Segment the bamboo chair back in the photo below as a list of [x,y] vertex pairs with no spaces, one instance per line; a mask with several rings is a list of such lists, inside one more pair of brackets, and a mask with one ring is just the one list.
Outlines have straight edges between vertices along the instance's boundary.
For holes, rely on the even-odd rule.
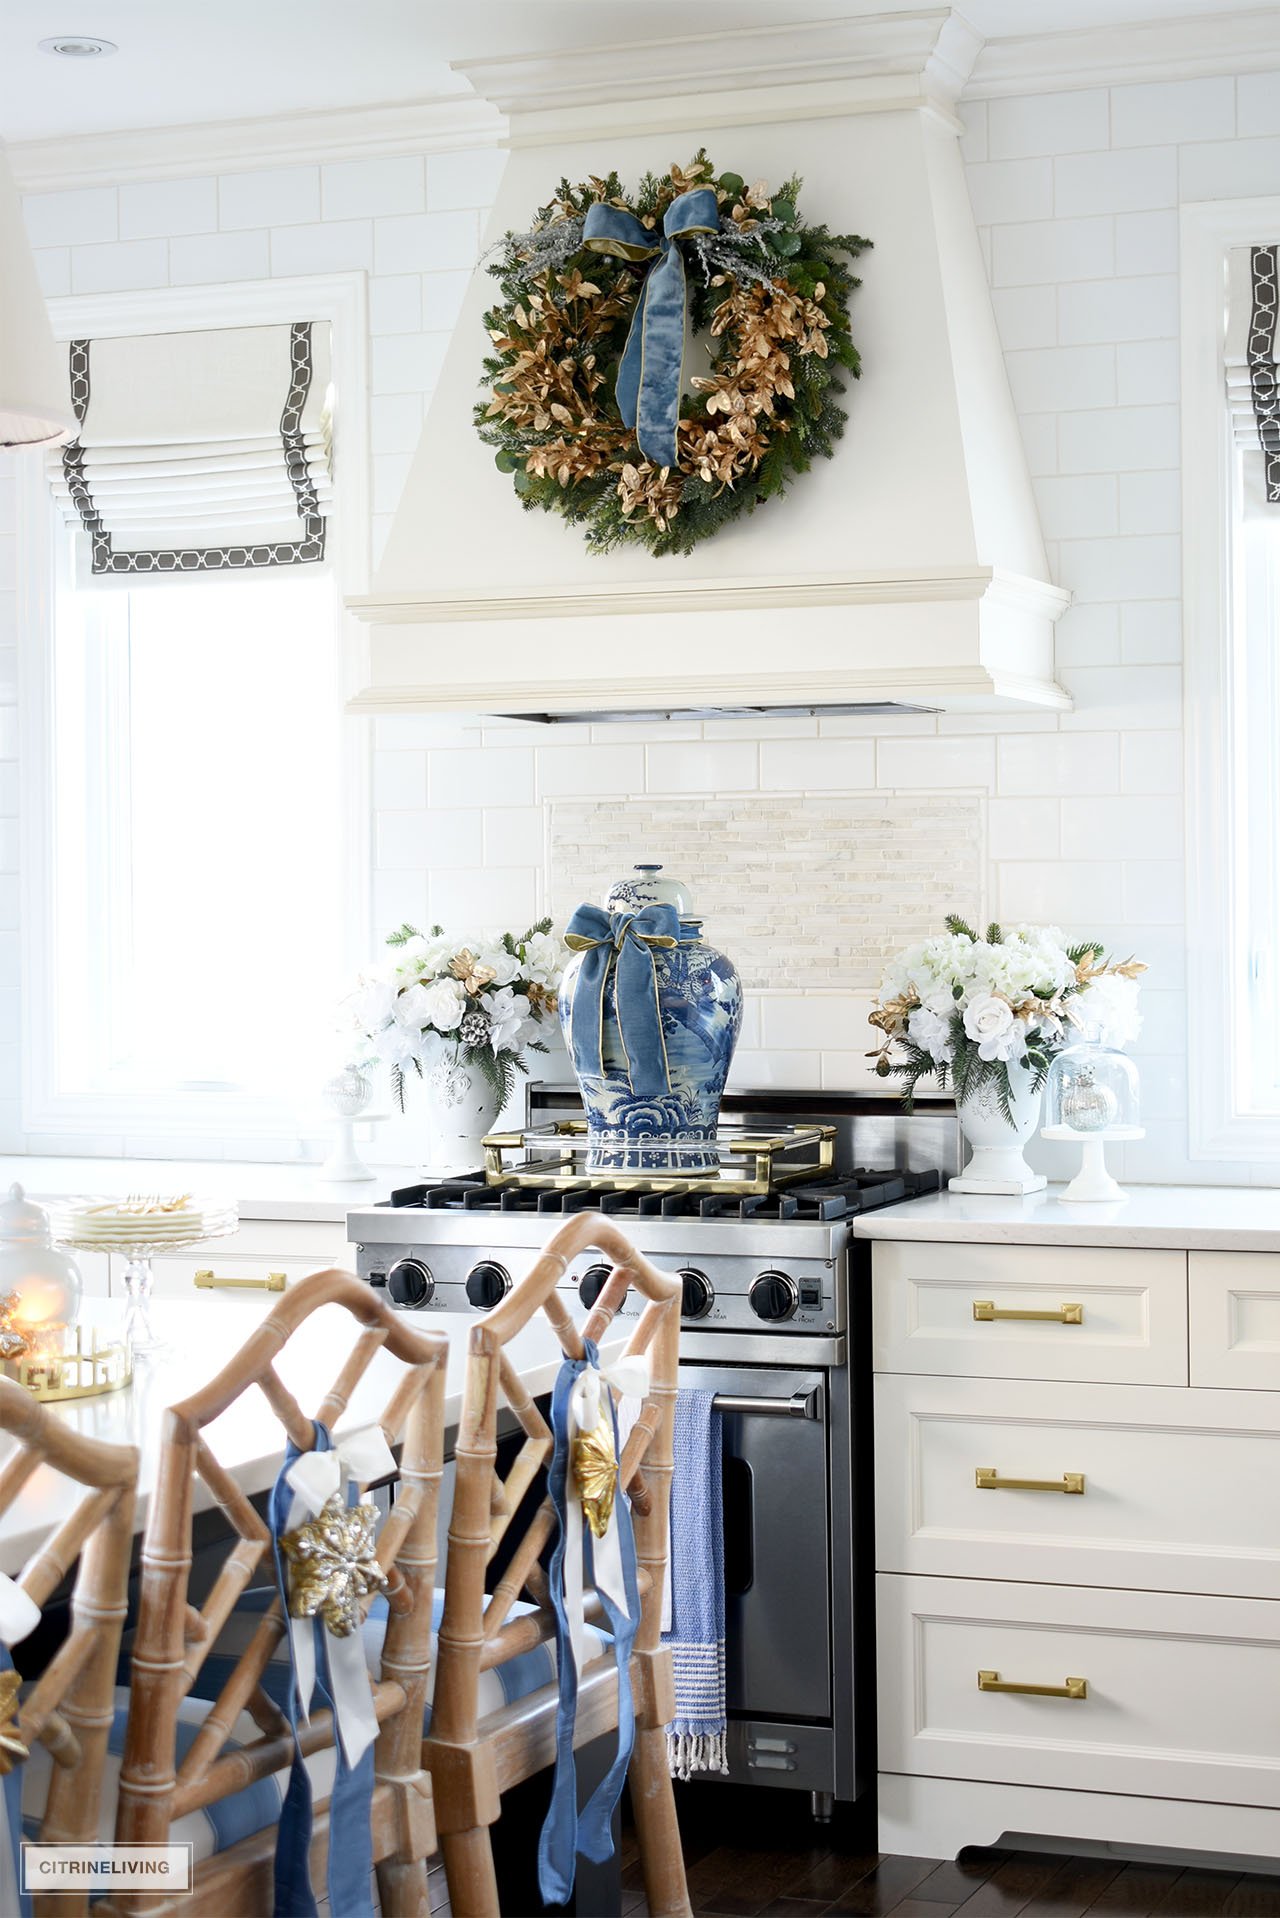
[[[178,1710],[251,1578],[270,1585],[275,1576],[269,1527],[212,1451],[203,1430],[250,1390],[262,1392],[288,1438],[302,1451],[313,1448],[313,1423],[280,1377],[275,1362],[289,1339],[318,1308],[336,1303],[355,1320],[354,1339],[333,1342],[346,1356],[313,1415],[332,1430],[373,1358],[384,1349],[406,1365],[379,1421],[390,1445],[403,1443],[397,1499],[379,1531],[376,1556],[387,1578],[388,1619],[379,1680],[371,1682],[380,1731],[375,1749],[374,1836],[382,1909],[391,1918],[425,1909],[425,1859],[435,1847],[429,1784],[420,1764],[420,1746],[429,1672],[438,1495],[441,1478],[447,1339],[416,1333],[378,1294],[349,1274],[330,1269],[301,1280],[254,1330],[236,1356],[205,1388],[165,1412],[160,1466],[143,1547],[139,1618],[132,1658],[130,1709],[121,1774],[117,1836],[120,1841],[165,1843],[172,1822],[290,1766],[294,1748],[288,1721],[263,1687],[264,1673],[287,1629],[278,1595],[262,1614],[180,1765],[175,1762]],[[196,1871],[196,1898],[180,1902],[184,1914],[270,1911],[275,1825],[206,1860]],[[220,1508],[236,1538],[199,1609],[189,1601],[194,1493],[198,1479]],[[315,1711],[299,1730],[305,1755],[335,1743],[331,1711]],[[316,1806],[312,1875],[322,1870],[328,1842],[327,1807]],[[258,1737],[227,1752],[222,1749],[243,1712],[258,1726]],[[116,1894],[119,1912],[152,1911],[155,1903]]]
[[[0,1379],[0,1429],[18,1441],[0,1464],[0,1514],[8,1510],[28,1482],[38,1492],[41,1471],[54,1472],[85,1488],[85,1495],[18,1575],[16,1582],[42,1611],[78,1562],[67,1637],[31,1686],[16,1715],[7,1713],[3,1731],[30,1750],[38,1739],[53,1759],[39,1835],[44,1842],[88,1843],[96,1839],[121,1633],[126,1611],[138,1460],[135,1446],[100,1442],[72,1431],[15,1382]],[[52,1913],[81,1918],[89,1910],[86,1893],[35,1897],[36,1918]]]
[[[585,1337],[600,1343],[633,1283],[648,1301],[626,1347],[628,1355],[649,1354],[651,1381],[638,1418],[623,1446],[618,1479],[632,1503],[642,1613],[630,1662],[637,1723],[632,1762],[633,1800],[651,1910],[655,1915],[689,1911],[666,1757],[665,1727],[675,1712],[669,1652],[661,1643],[661,1613],[667,1556],[681,1305],[681,1281],[656,1269],[612,1221],[598,1214],[578,1214],[556,1231],[524,1280],[471,1331],[448,1547],[433,1715],[425,1753],[435,1788],[435,1805],[454,1918],[491,1918],[498,1908],[487,1827],[498,1817],[500,1793],[554,1761],[555,1685],[483,1720],[478,1707],[480,1675],[554,1638],[556,1626],[547,1579],[538,1561],[557,1524],[549,1498],[537,1510],[488,1597],[486,1571],[532,1483],[551,1458],[554,1437],[504,1351],[510,1341],[539,1311],[548,1318],[567,1357],[582,1358]],[[556,1287],[574,1257],[591,1247],[612,1261],[610,1275],[579,1333]],[[576,1744],[617,1726],[617,1694],[611,1658],[600,1663],[597,1683],[580,1685]],[[499,1399],[508,1406],[526,1435],[504,1481],[496,1471]],[[513,1619],[510,1610],[524,1592],[537,1608]]]

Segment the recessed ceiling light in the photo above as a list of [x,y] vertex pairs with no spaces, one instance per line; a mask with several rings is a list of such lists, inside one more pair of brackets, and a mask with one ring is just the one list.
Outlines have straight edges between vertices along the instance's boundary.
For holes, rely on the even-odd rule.
[[101,38],[75,35],[61,35],[38,42],[39,50],[47,53],[77,58],[97,57],[111,55],[118,51],[117,44]]

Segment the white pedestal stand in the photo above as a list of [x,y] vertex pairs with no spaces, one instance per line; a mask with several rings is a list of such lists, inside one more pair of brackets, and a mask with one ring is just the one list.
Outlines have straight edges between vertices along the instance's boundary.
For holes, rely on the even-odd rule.
[[319,1169],[319,1178],[332,1183],[353,1183],[371,1180],[377,1176],[360,1158],[355,1141],[355,1126],[378,1123],[390,1115],[384,1113],[362,1112],[353,1116],[329,1113],[327,1117],[334,1128],[333,1144],[327,1157]]
[[1123,1189],[1107,1171],[1105,1161],[1105,1145],[1109,1142],[1133,1141],[1145,1137],[1144,1127],[1119,1125],[1091,1133],[1080,1132],[1069,1126],[1060,1124],[1041,1128],[1041,1136],[1048,1141],[1077,1143],[1083,1149],[1080,1171],[1060,1195],[1064,1202],[1104,1202],[1122,1200],[1127,1196]]

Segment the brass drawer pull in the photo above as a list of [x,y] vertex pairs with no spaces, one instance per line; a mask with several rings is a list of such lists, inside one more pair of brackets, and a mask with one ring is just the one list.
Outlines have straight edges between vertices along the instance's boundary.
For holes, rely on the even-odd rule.
[[1083,1494],[1085,1490],[1085,1476],[1081,1473],[1064,1473],[1060,1479],[1040,1479],[1001,1477],[995,1468],[975,1468],[975,1484],[977,1489],[1009,1489],[1067,1494]]
[[265,1278],[240,1278],[216,1276],[212,1269],[201,1269],[194,1272],[193,1283],[197,1289],[249,1289],[280,1293],[286,1290],[286,1273],[271,1271]]
[[1010,1320],[1060,1323],[1066,1325],[1078,1325],[1083,1323],[1083,1305],[1078,1303],[1065,1303],[1057,1310],[1040,1310],[1017,1308],[999,1308],[991,1301],[974,1301],[973,1306],[973,1317],[975,1321],[988,1322],[999,1320]]
[[977,1677],[979,1691],[1074,1699],[1086,1699],[1088,1691],[1087,1682],[1084,1678],[1068,1677],[1061,1686],[1003,1681],[996,1671],[979,1670]]

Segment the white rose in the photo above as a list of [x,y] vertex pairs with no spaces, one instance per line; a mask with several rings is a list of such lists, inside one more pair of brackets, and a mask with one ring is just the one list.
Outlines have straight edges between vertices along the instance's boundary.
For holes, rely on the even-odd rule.
[[416,1003],[422,1014],[421,1025],[429,1024],[443,1032],[453,1031],[458,1027],[465,1013],[467,997],[462,983],[455,978],[447,977],[435,981],[427,986],[412,989],[413,993],[421,995]]
[[964,1028],[968,1037],[978,1043],[979,1056],[985,1061],[1006,1060],[1011,1058],[1016,1047],[1025,1041],[1025,1031],[1015,1019],[1011,1008],[1007,1001],[994,995],[985,995],[973,999],[964,1011]]
[[907,1026],[908,1033],[912,1041],[930,1055],[939,1064],[950,1063],[954,1050],[950,1037],[949,1019],[928,1007],[919,1007],[909,1015]]
[[524,1035],[525,1025],[529,1018],[530,1008],[528,997],[514,992],[507,986],[487,995],[484,1003],[491,1022],[489,1041],[495,1052],[505,1049],[517,1050]]

